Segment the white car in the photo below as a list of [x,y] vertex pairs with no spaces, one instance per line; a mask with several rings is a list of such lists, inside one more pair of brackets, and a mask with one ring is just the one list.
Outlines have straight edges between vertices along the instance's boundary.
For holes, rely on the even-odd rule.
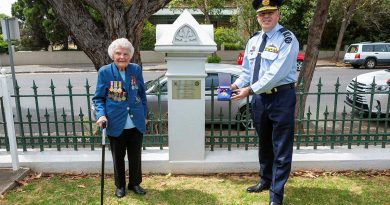
[[[205,79],[205,111],[206,121],[211,119],[212,102],[211,101],[211,88],[212,82],[215,88],[214,92],[215,96],[217,93],[216,90],[219,84],[218,77],[218,73],[227,73],[231,75],[231,82],[234,82],[239,76],[242,70],[240,65],[222,64],[206,64],[205,69],[207,76]],[[163,116],[167,111],[167,91],[168,87],[167,82],[167,78],[164,74],[156,79],[145,83],[149,111],[153,113],[156,118],[160,109]],[[243,128],[247,127],[252,130],[253,124],[250,118],[250,105],[247,110],[247,101],[248,100],[245,99],[237,101],[231,101],[231,120],[242,120],[241,127]],[[218,101],[216,96],[214,98],[214,121],[219,121],[221,117],[224,122],[228,124],[229,116],[229,101]],[[160,101],[161,107],[159,108],[158,90],[161,94],[160,97]],[[249,102],[250,103],[251,96],[250,95]],[[248,109],[249,111],[248,116],[247,113]],[[245,120],[249,117],[247,121]],[[249,126],[246,125],[247,122]]]
[[[374,113],[385,114],[388,112],[390,88],[390,68],[385,70],[371,72],[359,75],[353,79],[347,87],[347,93],[345,103],[354,108],[358,111],[370,112]],[[375,88],[372,88],[373,82],[375,82]]]
[[359,43],[350,45],[347,50],[344,57],[344,63],[351,64],[354,68],[358,68],[363,65],[367,69],[372,69],[379,65],[390,65],[390,43],[379,42],[375,43],[368,42]]

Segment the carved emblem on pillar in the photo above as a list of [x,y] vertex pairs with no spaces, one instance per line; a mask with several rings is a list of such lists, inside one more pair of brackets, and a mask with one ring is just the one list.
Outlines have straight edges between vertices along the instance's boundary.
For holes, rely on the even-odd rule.
[[191,44],[198,44],[198,37],[195,31],[188,25],[184,25],[176,32],[175,37],[173,41],[173,44],[184,44],[182,43]]

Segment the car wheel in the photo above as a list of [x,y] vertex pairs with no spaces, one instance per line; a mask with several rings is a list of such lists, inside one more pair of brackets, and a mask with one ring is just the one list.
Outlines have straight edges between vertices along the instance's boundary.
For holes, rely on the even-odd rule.
[[249,107],[248,111],[245,104],[241,109],[240,107],[239,114],[237,114],[237,120],[239,121],[239,125],[241,130],[246,130],[248,127],[248,130],[250,130],[254,129],[253,120],[252,122],[251,115],[251,106],[249,103]]
[[360,68],[361,65],[357,64],[350,64],[355,68]]
[[297,63],[297,71],[300,71],[301,70],[303,65],[303,61],[302,60],[298,60]]
[[376,60],[373,58],[369,58],[367,59],[366,60],[366,61],[364,65],[366,69],[374,69],[376,65]]

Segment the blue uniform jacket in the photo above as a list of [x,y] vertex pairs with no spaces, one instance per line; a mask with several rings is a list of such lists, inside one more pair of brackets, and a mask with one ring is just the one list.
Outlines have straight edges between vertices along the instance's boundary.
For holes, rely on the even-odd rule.
[[[106,116],[108,121],[107,126],[107,136],[117,137],[121,134],[125,125],[128,115],[129,115],[135,126],[141,133],[145,133],[145,121],[147,114],[147,102],[144,85],[144,82],[141,69],[139,65],[130,63],[125,70],[126,81],[124,82],[117,67],[116,67],[114,63],[103,66],[99,69],[95,95],[92,99],[94,103],[97,119],[102,116]],[[110,81],[122,81],[122,88],[128,93],[127,100],[121,101],[116,101],[108,97],[108,90],[110,86]]]

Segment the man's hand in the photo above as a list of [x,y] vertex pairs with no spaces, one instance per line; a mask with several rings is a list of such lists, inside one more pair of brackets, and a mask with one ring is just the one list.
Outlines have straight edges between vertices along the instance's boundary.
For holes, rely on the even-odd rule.
[[232,93],[231,101],[232,100],[240,100],[246,98],[248,96],[249,96],[250,87],[246,87],[239,89],[235,89]]
[[231,91],[233,91],[237,89],[238,89],[237,85],[233,84],[231,84],[230,87]]
[[103,123],[106,123],[107,126],[107,118],[105,116],[101,116],[101,118],[100,116],[96,123],[97,126],[101,128],[103,128]]

